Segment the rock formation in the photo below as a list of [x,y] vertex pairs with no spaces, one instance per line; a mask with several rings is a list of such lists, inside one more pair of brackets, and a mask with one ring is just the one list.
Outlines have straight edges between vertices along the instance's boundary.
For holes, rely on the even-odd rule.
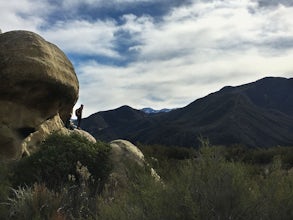
[[[71,63],[63,52],[56,46],[48,42],[38,35],[34,33],[26,31],[13,31],[0,34],[0,78],[1,82],[0,87],[0,158],[18,158],[25,152],[29,153],[37,142],[42,141],[45,135],[63,127],[63,123],[69,115],[78,98],[79,85],[78,80]],[[29,136],[35,133],[32,143],[29,140]]]
[[129,167],[129,162],[131,163],[133,162],[140,166],[145,166],[149,168],[150,174],[156,181],[161,181],[160,177],[153,168],[151,168],[149,164],[146,162],[143,154],[138,147],[134,145],[130,142],[126,140],[123,140],[119,139],[110,142],[111,149],[111,153],[110,158],[112,162],[113,166],[113,170],[109,178],[110,185],[115,185],[126,186],[128,183],[128,179],[127,174]]
[[84,137],[89,141],[93,143],[96,143],[97,142],[95,138],[89,133],[83,130],[77,129],[75,129],[71,130],[64,127],[65,128],[62,128],[59,132],[65,135],[76,134]]

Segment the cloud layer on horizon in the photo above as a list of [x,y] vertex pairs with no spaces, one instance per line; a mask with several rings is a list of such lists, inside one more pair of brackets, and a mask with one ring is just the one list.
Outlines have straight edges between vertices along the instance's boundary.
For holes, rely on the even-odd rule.
[[165,108],[182,107],[199,98],[217,90],[227,85],[237,85],[250,82],[266,76],[273,76],[292,77],[293,39],[293,4],[288,0],[272,0],[268,1],[244,0],[185,0],[178,5],[178,1],[132,0],[115,0],[105,3],[99,0],[73,1],[69,0],[57,1],[53,4],[48,1],[20,1],[12,0],[8,3],[0,3],[0,12],[3,18],[0,22],[0,27],[4,32],[15,29],[25,29],[37,32],[47,40],[59,46],[68,56],[74,65],[80,82],[80,98],[78,104],[84,103],[86,116],[98,111],[115,108],[125,104],[138,108],[149,106],[155,108]]

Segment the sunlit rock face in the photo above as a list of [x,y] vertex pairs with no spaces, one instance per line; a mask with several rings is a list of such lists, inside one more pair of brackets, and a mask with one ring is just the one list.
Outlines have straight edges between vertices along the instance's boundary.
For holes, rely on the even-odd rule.
[[130,164],[129,162],[132,162],[142,167],[147,167],[150,171],[150,175],[157,181],[161,181],[159,176],[154,169],[150,167],[148,163],[146,162],[143,154],[137,146],[126,140],[123,140],[119,139],[110,142],[111,149],[111,153],[110,158],[112,162],[113,166],[113,170],[111,174],[110,173],[109,181],[112,182],[110,185],[112,184],[113,185],[113,182],[117,182],[119,186],[124,186],[128,184],[128,179],[127,174]]
[[60,131],[60,133],[67,135],[74,134],[76,134],[86,138],[89,141],[93,143],[96,143],[97,141],[91,134],[83,130],[77,129],[70,130],[65,128],[62,128]]
[[[27,139],[30,135],[45,127],[45,134],[49,133],[62,127],[64,122],[69,115],[78,97],[79,86],[77,77],[71,63],[63,52],[56,46],[48,42],[38,35],[32,32],[24,31],[13,31],[0,34],[0,136],[0,158],[19,158],[24,152],[29,153],[29,146],[31,145]],[[40,142],[45,135],[40,135],[40,140],[34,137],[34,143]],[[26,139],[26,143],[22,142]]]

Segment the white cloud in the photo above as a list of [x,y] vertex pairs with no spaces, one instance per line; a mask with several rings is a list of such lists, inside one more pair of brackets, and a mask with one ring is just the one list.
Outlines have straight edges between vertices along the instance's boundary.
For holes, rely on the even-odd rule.
[[16,0],[11,0],[7,1],[0,1],[0,15],[1,13],[0,27],[3,32],[20,29],[25,30],[37,31],[39,26],[44,23],[45,18],[52,9],[50,5],[45,2],[25,0],[20,1]]
[[96,79],[86,85],[80,98],[86,100],[90,92],[98,95],[89,101],[89,106],[96,106],[96,111],[109,109],[125,104],[138,108],[149,106],[156,108],[184,106],[197,98],[204,96],[221,88],[226,85],[238,85],[256,80],[266,76],[291,76],[292,69],[293,48],[279,48],[275,45],[281,44],[284,37],[289,40],[293,38],[292,21],[293,8],[281,6],[273,8],[259,8],[256,2],[246,1],[217,1],[206,3],[200,2],[188,7],[175,8],[172,13],[165,16],[161,22],[157,23],[151,18],[128,15],[124,17],[126,23],[120,28],[131,33],[132,40],[139,43],[131,48],[138,52],[136,61],[125,67],[103,66],[96,64],[92,66],[92,71],[82,70],[90,74],[84,78]]
[[115,38],[114,34],[117,29],[116,25],[114,20],[110,20],[104,21],[99,20],[91,22],[84,20],[69,20],[65,21],[59,22],[43,32],[46,37],[46,39],[58,45],[64,50],[68,53],[74,53],[80,55],[97,55],[116,58],[119,58],[119,54],[115,50],[115,44],[114,42]]
[[[95,61],[83,60],[75,66],[80,82],[80,98],[78,104],[85,104],[85,116],[98,111],[119,107],[125,104],[138,108],[149,106],[159,109],[164,108],[181,107],[226,85],[238,85],[250,82],[266,76],[279,76],[292,77],[293,69],[292,63],[293,55],[293,8],[285,4],[275,4],[276,1],[269,3],[275,7],[260,7],[257,0],[220,0],[206,1],[194,0],[192,4],[180,5],[159,19],[146,15],[139,16],[132,14],[124,14],[119,21],[107,19],[80,17],[51,22],[50,14],[57,10],[56,6],[37,1],[21,1],[11,0],[6,3],[0,3],[0,28],[4,31],[15,29],[28,29],[40,33],[47,40],[57,45],[67,53],[85,57],[96,57]],[[78,8],[82,3],[94,7],[114,7],[113,4],[124,5],[121,0],[110,1],[90,0],[83,1],[73,0],[64,0],[59,7],[67,9],[63,13],[78,12]],[[103,62],[103,58],[115,61],[128,60],[130,55],[132,61],[122,66],[109,65]],[[138,3],[142,1],[128,0],[127,2]],[[118,49],[122,45],[127,48]]]
[[[164,59],[176,56],[182,56],[182,54],[193,54],[195,57],[205,55],[207,51],[214,50],[221,52],[226,52],[253,47],[259,45],[270,47],[272,42],[277,42],[280,37],[289,37],[293,38],[292,21],[291,16],[293,9],[281,6],[271,11],[266,9],[258,9],[256,4],[249,1],[215,1],[208,3],[197,3],[190,7],[183,7],[173,11],[171,14],[165,17],[165,22],[158,24],[154,29],[146,29],[141,32],[144,42],[140,48],[141,52],[141,57],[147,59]],[[256,12],[251,14],[251,8]]]

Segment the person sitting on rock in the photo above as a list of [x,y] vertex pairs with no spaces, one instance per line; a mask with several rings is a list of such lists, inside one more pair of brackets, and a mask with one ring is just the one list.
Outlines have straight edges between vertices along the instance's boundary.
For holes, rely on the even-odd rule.
[[71,119],[72,115],[72,111],[71,111],[68,116],[67,120],[65,122],[65,127],[69,129],[72,129],[72,125],[71,122],[72,124]]
[[82,118],[83,104],[81,104],[80,108],[76,109],[75,114],[77,118],[77,128],[80,129],[81,121]]

